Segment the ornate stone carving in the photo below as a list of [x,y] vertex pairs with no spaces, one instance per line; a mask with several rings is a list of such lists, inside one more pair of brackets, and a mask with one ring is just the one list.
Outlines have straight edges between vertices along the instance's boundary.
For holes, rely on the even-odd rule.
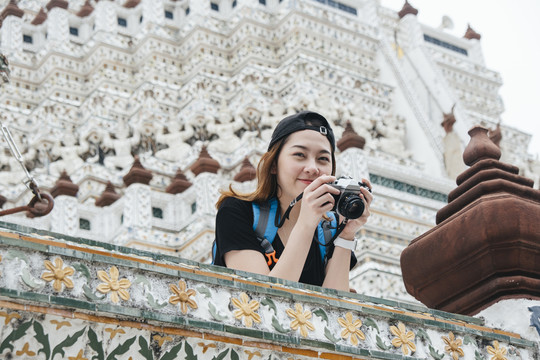
[[156,134],[156,139],[158,143],[167,145],[167,148],[160,150],[155,153],[155,157],[172,162],[177,162],[184,158],[188,153],[190,151],[191,147],[186,141],[194,135],[193,127],[189,124],[185,123],[182,129],[182,127],[178,120],[172,119],[167,122],[167,133],[163,133],[163,127],[162,130]]
[[404,118],[399,116],[387,116],[375,124],[375,130],[380,136],[374,141],[377,147],[388,153],[398,157],[410,157],[411,153],[406,149],[405,142],[406,131]]
[[88,151],[89,145],[87,141],[81,137],[78,140],[79,144],[77,146],[77,139],[73,131],[67,131],[62,138],[57,140],[51,150],[51,154],[55,159],[50,165],[49,169],[52,175],[56,176],[65,170],[69,174],[71,174],[80,168],[85,162],[80,156]]
[[22,48],[23,43],[22,24],[22,18],[15,16],[9,16],[3,19],[1,26],[1,32],[0,32],[2,48],[5,53],[13,52],[15,53],[19,52]]
[[124,194],[124,203],[123,220],[124,226],[129,227],[147,229],[151,227],[152,212],[151,205],[151,192],[148,185],[135,183],[127,187]]
[[104,162],[105,166],[113,169],[117,168],[123,170],[132,164],[134,159],[132,155],[132,149],[140,143],[140,133],[138,129],[134,128],[132,134],[130,134],[130,126],[124,121],[119,121],[116,128],[115,134],[115,138],[111,138],[108,132],[104,132],[103,137],[102,144],[105,150],[109,149],[114,150],[114,155],[106,155]]
[[62,48],[69,43],[69,24],[67,6],[67,1],[57,0],[53,0],[48,4],[54,4],[54,7],[48,8],[48,21],[46,21],[47,29],[47,39],[49,42],[50,46],[54,46]]
[[218,118],[206,124],[206,128],[208,131],[209,135],[214,135],[218,138],[212,141],[211,141],[207,148],[211,151],[216,151],[230,153],[241,145],[239,137],[234,133],[246,125],[240,116],[235,117],[222,107],[222,108],[218,114]]
[[69,196],[59,196],[55,198],[54,207],[50,214],[51,218],[51,231],[73,236],[76,235],[79,230],[78,201],[75,197]]

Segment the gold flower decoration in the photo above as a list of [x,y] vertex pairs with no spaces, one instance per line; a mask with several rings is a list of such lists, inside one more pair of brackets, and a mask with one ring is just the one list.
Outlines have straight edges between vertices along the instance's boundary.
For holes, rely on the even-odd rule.
[[499,343],[497,340],[493,341],[493,348],[492,346],[488,346],[487,348],[487,352],[491,355],[493,355],[490,360],[506,360],[508,359],[504,356],[507,354],[507,349],[503,347],[500,347]]
[[286,310],[287,315],[294,320],[290,323],[290,327],[294,330],[300,329],[300,333],[303,337],[307,337],[308,333],[308,330],[313,331],[316,329],[309,320],[312,316],[311,312],[308,310],[303,311],[302,306],[298,302],[295,306],[295,312],[291,309]]
[[81,349],[77,355],[76,357],[68,357],[68,360],[88,360],[87,358],[83,357],[83,350]]
[[186,314],[188,310],[188,306],[196,310],[198,307],[197,303],[192,299],[189,298],[197,293],[195,290],[191,289],[186,290],[186,284],[184,280],[180,280],[177,286],[173,284],[170,285],[170,289],[174,295],[169,298],[169,302],[174,305],[180,303],[180,307],[183,314]]
[[236,319],[243,319],[244,325],[250,328],[253,324],[253,321],[260,323],[261,319],[260,315],[255,312],[259,307],[260,305],[258,301],[253,300],[249,302],[249,298],[247,294],[241,292],[240,299],[232,298],[231,301],[237,309],[233,313]]
[[365,340],[365,335],[360,329],[362,323],[359,319],[353,320],[353,316],[351,312],[348,312],[345,316],[345,318],[338,318],[338,323],[344,328],[341,333],[342,338],[346,339],[350,337],[350,341],[352,345],[357,346],[360,340]]
[[70,267],[64,267],[63,260],[57,256],[54,261],[54,266],[51,261],[47,260],[44,261],[44,265],[47,270],[50,270],[44,272],[41,277],[44,280],[48,282],[53,282],[53,286],[54,290],[58,292],[62,291],[62,284],[64,284],[66,288],[70,288],[70,289],[74,287],[73,281],[67,276],[74,275],[74,269]]
[[408,355],[410,350],[412,354],[416,351],[416,347],[412,340],[416,337],[412,331],[406,331],[405,325],[400,322],[397,327],[391,325],[390,330],[393,335],[396,336],[392,341],[392,345],[397,348],[400,346],[404,355]]
[[128,279],[124,279],[118,280],[119,272],[115,265],[110,268],[110,277],[106,272],[102,270],[98,271],[98,278],[105,283],[103,283],[98,285],[97,290],[104,294],[111,293],[111,301],[116,304],[119,300],[119,296],[122,300],[126,301],[130,299],[130,295],[127,289],[130,289],[131,283]]
[[464,351],[460,348],[462,344],[463,343],[461,339],[455,339],[454,334],[450,331],[448,338],[443,336],[442,338],[445,344],[446,344],[445,349],[446,352],[450,354],[453,359],[454,360],[458,360],[459,357],[463,357],[464,355]]

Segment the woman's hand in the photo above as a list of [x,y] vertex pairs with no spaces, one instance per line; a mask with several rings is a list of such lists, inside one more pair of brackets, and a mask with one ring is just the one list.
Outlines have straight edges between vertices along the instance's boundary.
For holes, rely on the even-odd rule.
[[[363,200],[365,207],[364,211],[361,217],[354,219],[349,219],[344,229],[340,235],[344,239],[349,240],[353,240],[355,235],[360,228],[366,223],[370,215],[370,205],[373,200],[373,196],[371,192],[367,189],[365,187],[361,187],[359,196]],[[362,179],[362,181],[370,190],[372,187],[371,183],[366,179]]]
[[304,221],[308,224],[312,224],[316,226],[326,212],[331,211],[334,205],[335,200],[332,194],[340,194],[339,190],[329,185],[328,184],[336,180],[335,176],[327,175],[320,176],[305,188],[302,199],[299,221]]

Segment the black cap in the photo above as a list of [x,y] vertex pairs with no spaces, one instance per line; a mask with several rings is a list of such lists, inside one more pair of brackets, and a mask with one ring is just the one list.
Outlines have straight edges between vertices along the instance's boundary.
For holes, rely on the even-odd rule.
[[293,133],[298,131],[307,130],[313,130],[325,135],[331,144],[332,152],[335,152],[335,141],[333,132],[327,120],[321,115],[317,113],[309,111],[303,111],[287,117],[281,120],[275,128],[270,142],[268,148],[269,151],[275,143]]

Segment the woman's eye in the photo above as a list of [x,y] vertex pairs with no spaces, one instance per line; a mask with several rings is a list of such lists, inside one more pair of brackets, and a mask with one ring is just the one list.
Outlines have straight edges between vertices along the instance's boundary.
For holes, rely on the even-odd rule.
[[292,155],[300,157],[304,157],[304,154],[302,153],[295,153]]
[[324,162],[328,162],[331,160],[327,157],[320,157],[319,160]]

